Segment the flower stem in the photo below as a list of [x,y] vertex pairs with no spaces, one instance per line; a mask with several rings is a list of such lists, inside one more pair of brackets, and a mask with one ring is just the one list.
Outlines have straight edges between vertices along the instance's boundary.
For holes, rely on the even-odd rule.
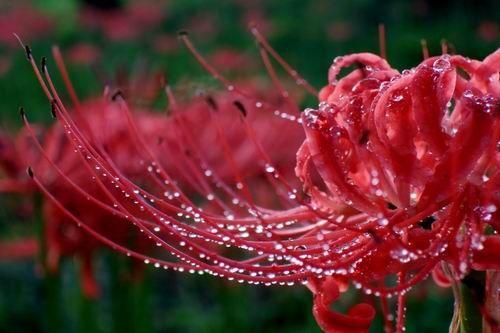
[[490,270],[486,272],[486,283],[485,306],[485,310],[488,317],[483,319],[484,333],[493,333],[500,328],[500,297],[498,296],[498,292],[500,289],[500,271]]
[[91,299],[80,293],[79,296],[79,310],[78,332],[84,333],[89,332],[99,332],[101,331],[97,322],[97,312],[98,300]]
[[60,285],[60,279],[58,275],[54,273],[51,273],[47,265],[47,251],[48,249],[45,234],[45,222],[42,216],[42,203],[40,195],[35,195],[34,201],[35,203],[35,215],[34,217],[36,224],[39,243],[39,262],[43,276],[42,284],[43,306],[42,310],[43,316],[42,322],[47,332],[59,332],[63,330],[61,311],[60,306],[61,302]]
[[477,333],[482,332],[482,316],[480,308],[480,304],[482,304],[484,299],[484,295],[485,277],[483,272],[474,271],[465,277],[459,287],[460,295],[460,333]]
[[129,330],[139,333],[148,333],[153,331],[151,305],[151,292],[147,282],[147,272],[143,272],[144,276],[138,279],[134,277],[134,265],[127,259],[122,258],[114,254],[110,254],[109,258],[111,270],[111,290],[113,306],[113,332],[122,332]]

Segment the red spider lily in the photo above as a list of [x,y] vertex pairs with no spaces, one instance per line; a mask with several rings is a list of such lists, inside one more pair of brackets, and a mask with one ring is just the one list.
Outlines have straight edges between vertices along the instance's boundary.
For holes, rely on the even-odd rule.
[[[402,331],[404,323],[405,293],[442,262],[452,272],[452,280],[461,280],[470,269],[497,269],[498,235],[486,235],[489,228],[498,229],[498,125],[500,89],[499,78],[500,50],[481,61],[446,55],[427,59],[416,68],[398,73],[381,57],[367,53],[336,58],[328,74],[329,84],[319,92],[319,109],[307,109],[301,114],[279,81],[271,64],[270,54],[308,91],[316,93],[267,43],[256,29],[251,29],[259,42],[263,61],[289,110],[285,113],[243,91],[226,79],[200,56],[184,34],[180,37],[203,66],[235,96],[232,105],[240,113],[241,132],[256,151],[254,162],[267,175],[268,187],[280,202],[281,210],[260,200],[236,162],[236,151],[226,133],[215,100],[207,98],[216,120],[200,124],[216,132],[220,144],[205,148],[193,138],[204,133],[189,132],[194,125],[176,124],[175,145],[189,148],[187,154],[178,153],[165,159],[138,121],[133,121],[125,101],[119,95],[111,104],[122,111],[140,165],[138,169],[149,181],[138,184],[130,180],[98,136],[89,135],[86,123],[73,116],[61,101],[45,66],[41,74],[28,54],[40,82],[67,137],[87,174],[89,184],[98,187],[105,198],[96,197],[81,186],[73,186],[75,195],[82,195],[97,210],[103,210],[136,227],[140,235],[157,245],[157,250],[132,248],[86,221],[92,214],[79,212],[64,205],[60,196],[48,187],[38,170],[28,169],[34,182],[53,204],[85,231],[116,250],[158,267],[201,274],[205,273],[251,284],[292,285],[296,282],[308,283],[315,295],[313,312],[321,328],[328,332],[367,332],[375,311],[370,304],[357,305],[346,315],[331,312],[328,307],[348,280],[369,295],[381,296],[382,308],[387,312],[387,297],[398,296],[397,332]],[[306,139],[297,153],[296,173],[302,183],[303,195],[263,148],[267,133],[260,133],[251,121],[251,114],[266,112],[303,124]],[[233,177],[224,179],[213,164],[225,162]],[[338,81],[340,70],[351,65],[358,67]],[[65,173],[50,157],[49,162],[66,182]],[[392,331],[392,323],[386,323],[386,330]],[[211,159],[218,151],[221,157]],[[396,283],[388,284],[394,276]]]
[[[308,177],[309,169],[314,167],[321,176],[327,194],[317,197],[324,202],[324,196],[339,199],[367,217],[358,227],[366,233],[362,243],[370,247],[365,256],[361,258],[350,276],[367,293],[386,295],[396,292],[400,294],[424,278],[441,261],[446,262],[453,273],[452,279],[461,280],[472,266],[477,269],[498,269],[493,253],[498,253],[497,236],[486,236],[487,227],[499,228],[496,210],[498,203],[498,164],[496,148],[499,134],[498,117],[500,109],[498,75],[500,52],[496,51],[482,62],[446,55],[427,59],[417,67],[400,74],[391,68],[385,60],[371,54],[356,54],[336,59],[329,72],[329,85],[320,92],[320,109],[307,109],[303,116],[307,138],[298,156],[304,182],[316,189]],[[356,64],[359,68],[337,82],[337,76],[341,68]],[[398,285],[387,287],[382,285],[390,274],[398,275]]]
[[5,242],[0,242],[0,261],[8,261],[13,260],[15,261],[25,259],[30,259],[34,257],[38,252],[38,243],[36,239],[32,238],[27,238],[25,239],[17,240]]
[[26,40],[30,40],[50,34],[55,25],[53,21],[49,16],[33,7],[30,4],[23,1],[17,1],[10,3],[0,3],[0,46],[3,50],[0,56],[0,77],[4,76],[12,68],[12,57],[11,53],[16,45],[16,41],[12,37],[12,33],[15,31],[24,36]]
[[477,29],[477,36],[488,42],[492,42],[497,41],[500,35],[500,27],[498,23],[497,22],[489,21],[484,21],[479,24],[479,26]]
[[244,69],[246,72],[255,68],[253,61],[253,59],[238,51],[230,48],[225,48],[223,49],[218,49],[211,57],[211,63],[215,66],[221,68],[225,68],[229,72],[233,73],[236,71]]
[[[188,103],[173,102],[172,115],[136,110],[133,115],[137,129],[160,157],[161,164],[168,165],[169,171],[178,175],[177,181],[191,193],[201,194],[208,199],[210,205],[221,209],[220,201],[212,199],[215,194],[199,181],[199,177],[230,181],[234,179],[233,168],[238,169],[242,176],[252,183],[252,190],[261,194],[262,200],[269,197],[265,192],[265,177],[261,167],[250,162],[258,157],[256,149],[246,141],[242,123],[239,119],[241,110],[234,103],[236,97],[230,92],[198,97]],[[96,200],[106,200],[106,193],[94,184],[88,182],[89,177],[93,177],[93,172],[80,167],[82,162],[81,157],[73,152],[74,147],[64,134],[63,126],[56,124],[43,134],[43,129],[31,127],[19,134],[15,144],[5,138],[0,158],[6,177],[3,181],[3,192],[14,192],[29,193],[35,190],[23,171],[25,165],[32,165],[37,171],[37,175],[64,206],[79,215],[92,211]],[[86,136],[91,137],[103,147],[124,175],[145,186],[154,186],[143,177],[144,163],[130,134],[133,129],[127,116],[132,116],[117,99],[122,99],[121,93],[110,96],[108,88],[102,98],[81,103],[73,96],[76,106],[73,114],[78,123],[84,123]],[[46,222],[46,237],[48,245],[47,258],[48,269],[56,272],[61,256],[77,256],[82,260],[83,291],[89,296],[95,297],[98,293],[98,287],[93,277],[91,265],[93,256],[99,247],[95,239],[84,232],[68,219],[64,212],[50,201],[44,201],[43,206],[43,217]],[[262,147],[285,165],[294,164],[295,152],[304,137],[300,127],[287,120],[282,120],[269,113],[249,114],[247,120],[255,125],[257,135],[268,133],[277,126],[288,132],[288,137],[276,132],[268,136]],[[85,222],[100,233],[108,235],[115,241],[129,243],[135,236],[129,232],[130,227],[114,217],[114,212],[100,210],[88,216]],[[229,141],[233,149],[235,163],[231,167],[220,161],[221,152],[211,148],[220,144],[221,139],[213,131],[215,121],[224,131],[224,139]],[[194,177],[186,166],[193,168],[193,158],[189,155],[196,150],[206,151],[203,161],[196,162],[210,164],[211,168]],[[41,143],[42,155],[26,140],[27,134],[36,137]],[[133,82],[129,81],[124,93],[133,99],[135,90]],[[148,247],[142,238],[136,242],[139,247]],[[82,193],[92,194],[92,200],[82,197]],[[81,195],[69,195],[76,187]],[[57,60],[61,59],[58,49],[54,49]],[[255,97],[259,93],[251,92]],[[173,192],[169,194],[164,195],[175,196]],[[66,70],[61,67],[65,76]]]
[[12,37],[12,33],[16,32],[24,36],[27,40],[31,40],[49,34],[53,29],[55,25],[51,18],[28,4],[23,4],[21,0],[20,2],[3,9],[0,14],[0,42],[1,46],[14,47],[17,45],[15,40]]
[[0,77],[4,76],[10,69],[12,65],[12,61],[10,57],[8,56],[1,56],[0,59]]
[[71,63],[83,65],[91,65],[96,63],[100,59],[101,53],[99,49],[95,46],[89,43],[78,43],[70,48],[68,51],[68,58],[71,62]]
[[147,1],[145,2],[131,2],[127,5],[123,7],[119,6],[104,7],[98,2],[91,6],[84,7],[80,12],[79,22],[85,27],[98,30],[108,38],[114,40],[130,40],[139,37],[144,33],[152,30],[160,24],[164,18],[164,3],[161,1]]
[[163,54],[168,54],[176,50],[178,46],[177,39],[169,34],[159,34],[153,38],[153,45],[156,52]]

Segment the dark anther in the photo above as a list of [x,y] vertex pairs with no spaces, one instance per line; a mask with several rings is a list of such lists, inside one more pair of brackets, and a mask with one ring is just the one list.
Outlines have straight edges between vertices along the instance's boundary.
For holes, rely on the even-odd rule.
[[360,140],[359,138],[358,142],[360,145],[364,145],[368,142],[369,136],[369,132],[368,130],[364,130],[361,135]]
[[365,65],[359,62],[356,62],[355,65],[361,72],[363,76],[364,79],[367,75]]
[[217,111],[218,109],[217,103],[216,103],[215,99],[211,96],[207,96],[205,100],[206,100],[207,104],[214,110]]
[[113,101],[117,101],[115,100],[119,97],[123,98],[123,94],[121,90],[119,89],[117,89],[113,94],[111,97],[112,102]]
[[53,99],[51,101],[51,113],[53,118],[56,119],[57,117],[56,113],[56,109],[57,105],[56,106],[56,101],[57,100]]
[[26,115],[25,111],[23,107],[19,107],[19,112],[22,118],[22,119],[26,120]]
[[160,74],[159,77],[159,83],[161,88],[164,89],[167,87],[167,79],[165,75],[164,74]]
[[42,71],[45,71],[46,69],[46,62],[47,60],[45,56],[41,58],[41,65]]
[[382,243],[383,239],[378,235],[376,234],[375,230],[371,229],[368,229],[366,232],[372,237],[375,242],[376,243],[378,244]]
[[245,118],[247,116],[247,112],[245,107],[244,106],[240,101],[236,100],[233,103],[242,114]]
[[188,31],[186,30],[179,30],[177,33],[178,36],[181,37],[186,36],[188,35]]
[[25,48],[26,56],[28,60],[31,60],[32,55],[31,48],[27,45],[25,45],[24,48]]
[[484,304],[484,300],[485,296],[484,291],[484,283],[485,277],[484,272],[475,271],[471,271],[468,275],[464,277],[461,282],[468,288],[472,295],[475,300],[480,304]]
[[388,203],[387,205],[388,209],[393,210],[397,209],[397,205],[396,207],[393,203],[389,202]]
[[81,0],[82,2],[99,10],[106,11],[112,11],[120,9],[123,6],[122,1],[118,0]]
[[34,174],[32,169],[30,165],[27,169],[27,173],[31,179],[32,177],[33,179]]
[[432,216],[429,216],[420,221],[419,224],[423,229],[430,230],[433,223],[436,219],[431,215]]

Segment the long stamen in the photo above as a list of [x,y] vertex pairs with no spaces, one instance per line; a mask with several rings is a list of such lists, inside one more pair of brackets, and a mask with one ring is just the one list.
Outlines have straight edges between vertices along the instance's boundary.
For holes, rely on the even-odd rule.
[[424,60],[429,58],[429,52],[426,39],[421,39],[421,45],[423,58]]
[[303,86],[306,91],[315,96],[318,96],[318,91],[314,88],[295,70],[273,49],[265,37],[261,34],[256,25],[252,23],[250,26],[250,30],[256,39],[263,48],[272,55],[272,56],[286,71],[295,81],[297,85]]
[[379,46],[380,54],[382,58],[387,59],[386,42],[385,29],[385,25],[381,23],[378,26],[378,32]]
[[52,53],[62,77],[67,90],[74,105],[77,111],[81,109],[81,104],[78,98],[73,85],[71,81],[59,47],[54,45],[52,48]]

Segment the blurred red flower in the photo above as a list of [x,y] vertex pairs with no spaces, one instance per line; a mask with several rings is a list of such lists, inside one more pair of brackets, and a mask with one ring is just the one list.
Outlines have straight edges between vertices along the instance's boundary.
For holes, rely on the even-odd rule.
[[109,8],[101,8],[98,6],[85,6],[79,13],[79,20],[82,25],[89,29],[95,29],[99,31],[106,37],[112,40],[119,41],[136,39],[144,33],[152,30],[160,24],[165,19],[165,4],[161,1],[146,1],[144,2],[132,1],[125,5]]
[[[123,94],[135,101],[137,93],[149,86],[158,86],[140,77],[122,81],[124,90],[111,96],[108,88],[102,98],[82,102],[76,101],[72,114],[77,122],[86,125],[82,129],[87,136],[99,144],[124,176],[148,187],[156,185],[149,177],[144,177],[145,163],[132,133],[137,129],[170,172],[178,175],[177,182],[194,195],[201,193],[208,198],[207,205],[220,208],[220,202],[210,199],[215,195],[207,192],[199,178],[218,178],[223,181],[234,181],[234,167],[250,182],[255,193],[263,193],[261,202],[270,197],[265,191],[265,173],[261,166],[250,162],[258,158],[257,150],[246,138],[240,111],[234,103],[236,95],[230,92],[199,96],[187,102],[174,102],[170,114],[149,111],[138,107],[131,114],[123,101]],[[75,147],[69,138],[65,136],[65,127],[58,123],[46,130],[37,126],[30,126],[18,134],[14,141],[4,134],[0,151],[0,162],[4,175],[0,183],[2,192],[7,193],[17,192],[29,194],[37,191],[24,171],[27,164],[37,171],[37,176],[57,199],[58,205],[50,200],[43,201],[43,215],[47,245],[47,268],[56,273],[61,257],[77,256],[81,261],[83,289],[87,296],[96,297],[99,289],[93,276],[92,259],[99,247],[97,240],[80,229],[66,214],[66,209],[79,216],[85,215],[84,223],[100,234],[106,235],[110,240],[146,251],[150,241],[143,237],[136,237],[128,224],[122,222],[123,216],[117,217],[115,211],[118,206],[108,209],[95,209],[96,202],[109,200],[108,194],[95,180],[98,166],[93,170],[82,167],[82,157],[74,153]],[[259,136],[268,133],[262,147],[272,155],[278,157],[284,167],[294,163],[295,152],[304,136],[299,126],[289,121],[280,119],[269,113],[248,114],[248,121],[253,123]],[[221,159],[223,152],[212,149],[220,144],[221,138],[213,131],[216,122],[224,132],[225,140],[230,140],[234,153],[234,165],[230,166]],[[204,163],[210,163],[211,169],[195,177],[185,165],[191,162],[194,148],[204,152]],[[138,101],[151,103],[158,92],[157,88],[153,89],[146,99],[140,97]],[[269,133],[279,124],[289,135],[283,137],[279,132]],[[254,96],[261,94],[250,85],[245,89]],[[35,138],[41,143],[37,150],[29,138]],[[134,126],[129,122],[134,118]],[[187,141],[182,143],[181,137]]]
[[12,34],[15,33],[22,35],[25,40],[30,41],[36,38],[50,34],[55,25],[53,19],[44,13],[27,4],[16,4],[0,12],[0,44],[4,46],[15,47],[18,45]]
[[[199,61],[228,91],[224,97],[205,96],[205,102],[211,110],[207,115],[181,121],[183,107],[171,100],[175,126],[164,132],[155,120],[151,131],[146,130],[139,117],[132,117],[125,100],[118,95],[105,105],[121,112],[111,123],[126,122],[127,131],[121,135],[135,151],[133,159],[127,160],[142,177],[139,183],[128,175],[103,139],[110,129],[87,130],[94,126],[69,112],[59,98],[47,71],[42,70],[47,84],[40,80],[74,152],[63,156],[78,156],[78,170],[86,170],[86,181],[63,193],[82,195],[94,209],[83,212],[64,204],[65,197],[51,188],[38,166],[29,170],[34,182],[55,206],[78,225],[107,245],[156,267],[209,274],[251,284],[282,285],[305,282],[315,294],[313,312],[320,326],[327,332],[367,332],[375,311],[370,304],[356,305],[346,316],[329,311],[329,306],[349,281],[366,294],[380,297],[387,318],[387,297],[398,296],[397,331],[402,331],[404,323],[405,292],[424,279],[441,263],[447,266],[453,280],[461,280],[471,269],[498,269],[498,236],[489,234],[488,230],[498,231],[499,134],[500,88],[499,78],[500,50],[481,61],[446,55],[426,59],[415,68],[399,73],[380,57],[367,53],[349,55],[335,59],[328,73],[328,85],[319,92],[319,107],[301,112],[289,93],[277,79],[269,54],[284,67],[299,85],[314,93],[313,89],[270,47],[254,27],[261,54],[283,103],[279,108],[242,90],[225,78],[197,53],[185,34],[180,37]],[[275,159],[266,152],[265,142],[294,138],[292,130],[279,125],[261,130],[254,117],[263,113],[293,124],[302,123],[306,138],[297,153],[296,173],[302,185],[301,191],[289,175],[290,165],[280,166],[281,156]],[[100,209],[137,228],[137,235],[155,244],[156,248],[133,248],[116,238],[113,229],[100,230],[88,220]],[[265,191],[258,191],[245,170],[246,165],[257,166],[266,179]],[[150,133],[173,134],[167,150],[158,150],[164,139],[153,140]],[[242,139],[233,139],[231,128],[236,122]],[[96,197],[88,191],[87,186],[97,186],[102,196]],[[339,71],[353,66],[350,73],[338,80]],[[228,112],[240,112],[237,122],[226,116]],[[249,162],[244,158],[249,155],[245,144],[255,153]],[[54,165],[65,165],[53,159]],[[385,323],[390,332],[392,323]]]

